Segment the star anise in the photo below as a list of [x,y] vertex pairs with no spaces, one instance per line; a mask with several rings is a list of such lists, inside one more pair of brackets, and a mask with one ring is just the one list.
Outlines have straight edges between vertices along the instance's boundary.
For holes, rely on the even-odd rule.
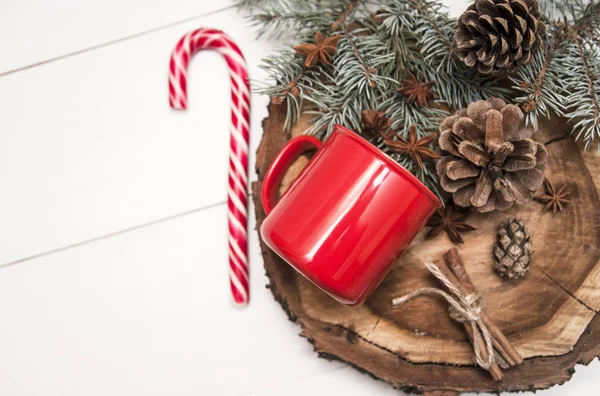
[[416,101],[419,106],[425,107],[429,107],[429,101],[433,100],[437,95],[430,88],[435,84],[435,80],[421,83],[409,69],[407,72],[407,79],[402,81],[402,86],[396,91],[407,97],[406,101],[409,104]]
[[320,62],[324,65],[328,65],[331,60],[331,57],[336,51],[337,44],[341,37],[340,35],[330,37],[324,36],[319,30],[316,34],[316,44],[307,43],[299,45],[293,47],[296,52],[306,57],[305,62],[305,67],[310,67]]
[[412,162],[416,164],[420,169],[424,169],[424,159],[438,159],[441,157],[434,151],[427,147],[437,135],[434,133],[417,140],[417,129],[415,125],[410,126],[409,141],[400,136],[396,136],[398,140],[385,139],[384,142],[390,149],[401,154],[405,154],[410,155]]
[[385,138],[386,135],[391,125],[391,120],[386,116],[384,112],[379,112],[373,109],[369,109],[362,111],[362,129],[363,133],[369,136],[370,138],[375,139],[380,136]]
[[566,190],[567,186],[566,184],[562,185],[559,189],[555,188],[553,184],[546,178],[544,181],[545,195],[533,198],[538,201],[546,204],[545,209],[550,210],[555,214],[560,211],[562,211],[565,205],[572,202],[566,198],[570,195],[570,191]]
[[438,209],[430,219],[426,226],[432,227],[426,236],[426,239],[430,239],[439,235],[442,231],[446,232],[452,242],[456,244],[463,244],[464,241],[459,233],[477,230],[464,222],[468,214],[468,209],[460,208],[451,203],[444,208]]

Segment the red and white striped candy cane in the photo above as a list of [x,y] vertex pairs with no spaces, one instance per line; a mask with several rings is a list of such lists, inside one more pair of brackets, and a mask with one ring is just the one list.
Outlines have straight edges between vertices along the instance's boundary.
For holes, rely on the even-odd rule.
[[187,33],[179,40],[171,56],[169,74],[169,98],[170,106],[175,109],[187,109],[187,68],[192,55],[199,50],[209,49],[218,51],[225,59],[230,71],[231,91],[231,117],[230,140],[228,204],[229,246],[230,284],[234,304],[243,306],[249,302],[249,285],[247,243],[247,197],[249,130],[249,114],[250,110],[248,73],[244,57],[238,46],[223,31],[203,28]]

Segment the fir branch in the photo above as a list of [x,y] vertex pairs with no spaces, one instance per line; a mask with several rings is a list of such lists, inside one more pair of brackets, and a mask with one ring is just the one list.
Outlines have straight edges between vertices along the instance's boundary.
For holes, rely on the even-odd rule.
[[419,106],[414,103],[409,104],[402,98],[395,96],[383,103],[382,107],[386,109],[386,113],[392,121],[392,129],[399,131],[402,137],[407,137],[408,131],[411,125],[418,125],[418,134],[419,138],[437,130],[439,125],[439,121],[449,114],[442,109],[433,107],[431,108]]
[[368,85],[372,88],[376,87],[376,83],[371,77],[372,73],[376,72],[376,68],[368,68],[363,55],[357,45],[355,40],[347,27],[344,23],[342,30],[344,33],[344,35],[350,45],[356,59],[360,64],[362,68],[362,73],[366,80]]
[[565,89],[562,85],[560,61],[562,50],[559,46],[559,41],[556,37],[558,30],[552,25],[548,27],[549,32],[546,37],[544,46],[539,52],[535,54],[533,60],[530,64],[520,68],[515,76],[511,78],[514,90],[523,93],[523,96],[514,97],[513,102],[522,108],[526,116],[526,123],[537,129],[540,116],[550,117],[552,111],[562,117],[565,103]]
[[382,72],[388,75],[398,81],[404,74],[407,62],[422,58],[421,55],[415,47],[418,40],[413,31],[413,19],[410,14],[410,9],[407,2],[403,1],[393,1],[391,4],[382,6],[379,12],[374,14],[369,22],[374,33],[382,43],[386,43],[388,52],[394,54],[393,58],[388,64],[383,66]]
[[[572,133],[574,134],[576,139],[584,138],[586,150],[595,140],[600,137],[600,110],[598,96],[598,85],[597,76],[599,71],[600,54],[598,48],[594,49],[586,48],[580,36],[576,36],[571,50],[576,53],[569,59],[573,67],[571,75],[566,78],[571,93],[566,102],[570,104],[567,116],[569,120],[575,122]],[[592,73],[590,57],[595,57],[595,69]]]
[[[387,97],[395,82],[388,78],[377,73],[379,65],[388,62],[392,54],[387,54],[378,41],[373,36],[363,35],[364,29],[351,30],[343,26],[343,35],[338,44],[337,52],[334,58],[330,83],[332,87],[328,95],[323,95],[321,102],[325,105],[306,113],[315,115],[315,121],[305,133],[325,136],[332,131],[334,123],[339,123],[360,130],[360,113],[367,108],[379,108],[382,100]],[[364,57],[365,52],[370,54],[369,58]]]
[[534,101],[538,101],[541,94],[543,84],[547,74],[552,59],[553,51],[544,51],[543,54],[544,61],[541,68],[537,74],[535,78],[535,82],[533,86],[533,90],[530,95],[532,96]]
[[332,31],[336,31],[342,26],[347,26],[346,20],[349,14],[353,13],[355,9],[358,2],[358,0],[351,0],[348,4],[342,11],[339,16],[331,25],[331,29]]
[[235,1],[234,2],[234,6],[237,7],[241,9],[246,9],[251,10],[256,7],[261,5],[266,1],[264,0],[237,0]]
[[560,81],[565,93],[562,104],[564,109],[563,115],[573,123],[573,133],[576,139],[584,139],[585,147],[589,148],[594,141],[600,137],[600,102],[599,98],[600,86],[597,77],[600,73],[600,47],[597,40],[600,23],[600,2],[594,1],[587,2],[582,0],[557,1],[557,7],[563,16],[563,21],[554,23],[556,30],[560,56],[557,59]]
[[452,37],[456,23],[450,21],[446,13],[442,11],[444,7],[440,1],[436,0],[409,0],[418,14],[426,19],[415,18],[415,33],[420,36],[419,41],[420,51],[426,61],[435,61],[438,66],[438,70],[444,70],[449,74],[452,70],[452,62],[453,50]]
[[344,13],[349,14],[360,3],[367,0],[331,0],[309,1],[285,0],[250,0],[252,5],[247,8],[253,12],[249,18],[251,25],[258,28],[258,36],[268,35],[277,39],[287,38],[292,41],[305,41],[313,35],[316,30],[326,32],[331,30],[334,21],[340,18],[345,19]]
[[452,48],[452,43],[446,34],[442,33],[440,26],[434,21],[429,10],[434,9],[437,13],[442,6],[442,4],[436,1],[431,1],[411,0],[415,7],[415,8],[420,14],[425,16],[427,20],[435,32],[439,40],[442,42],[450,49]]
[[466,69],[464,65],[453,63],[452,70],[448,72],[440,70],[434,65],[425,65],[421,66],[424,74],[427,79],[435,79],[439,84],[436,85],[435,91],[439,97],[439,101],[445,104],[452,109],[457,109],[465,107],[470,103],[482,99],[486,99],[492,97],[507,99],[509,95],[509,90],[500,85],[497,78],[483,77],[479,75],[473,70]]
[[[436,130],[447,109],[465,108],[470,102],[491,97],[507,99],[513,94],[513,101],[526,110],[527,122],[535,127],[541,116],[549,117],[553,112],[573,121],[575,136],[584,138],[587,146],[600,137],[600,40],[600,2],[580,0],[540,0],[547,29],[544,47],[535,54],[531,63],[518,69],[517,73],[509,77],[512,84],[512,91],[498,78],[485,77],[468,68],[453,55],[453,38],[457,23],[447,15],[440,0],[240,0],[241,4],[252,10],[251,23],[258,26],[259,33],[285,37],[293,44],[314,42],[315,31],[342,35],[331,65],[314,65],[306,69],[302,58],[286,48],[265,59],[262,66],[273,81],[258,90],[287,105],[286,129],[294,124],[302,114],[312,115],[307,132],[323,138],[332,130],[334,124],[341,124],[357,131],[361,131],[361,112],[367,108],[385,112],[392,122],[392,128],[399,136],[407,137],[410,125],[416,124],[420,135]],[[407,103],[404,97],[395,93],[409,69],[423,81],[434,80],[437,99],[430,108]],[[420,170],[412,164],[410,157],[388,152],[397,161],[403,165],[431,188],[436,189],[437,177],[431,168]],[[381,141],[374,141],[382,150],[387,150]],[[555,17],[556,11],[562,16],[559,22]]]
[[598,100],[598,94],[595,89],[594,82],[597,78],[597,76],[593,75],[590,71],[589,61],[586,52],[583,48],[582,43],[581,37],[577,36],[576,43],[581,60],[586,80],[588,87],[588,92],[591,98],[593,107],[593,115],[594,119],[600,119],[599,115],[600,113],[599,105]]

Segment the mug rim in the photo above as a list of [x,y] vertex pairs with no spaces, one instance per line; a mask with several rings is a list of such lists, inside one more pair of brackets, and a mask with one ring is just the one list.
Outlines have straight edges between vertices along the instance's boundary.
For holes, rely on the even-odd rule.
[[443,205],[439,198],[416,177],[387,154],[359,135],[351,130],[339,124],[334,124],[334,133],[339,133],[347,136],[355,140],[370,151],[376,156],[384,161],[389,167],[393,169],[402,176],[406,177],[410,181],[423,193],[432,201],[437,208],[441,208]]

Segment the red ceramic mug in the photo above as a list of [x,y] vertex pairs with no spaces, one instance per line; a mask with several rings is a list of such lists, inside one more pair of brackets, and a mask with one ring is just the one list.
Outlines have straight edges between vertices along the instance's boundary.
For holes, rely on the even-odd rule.
[[[397,258],[409,245],[441,203],[437,197],[409,172],[380,150],[353,132],[337,124],[324,144],[312,136],[300,136],[293,139],[281,150],[266,173],[263,183],[261,198],[267,216],[261,227],[261,235],[267,245],[308,279],[343,304],[354,305],[362,303],[384,278]],[[312,150],[317,150],[313,157],[280,199],[276,202],[277,191],[282,178],[290,164],[302,154]]]

